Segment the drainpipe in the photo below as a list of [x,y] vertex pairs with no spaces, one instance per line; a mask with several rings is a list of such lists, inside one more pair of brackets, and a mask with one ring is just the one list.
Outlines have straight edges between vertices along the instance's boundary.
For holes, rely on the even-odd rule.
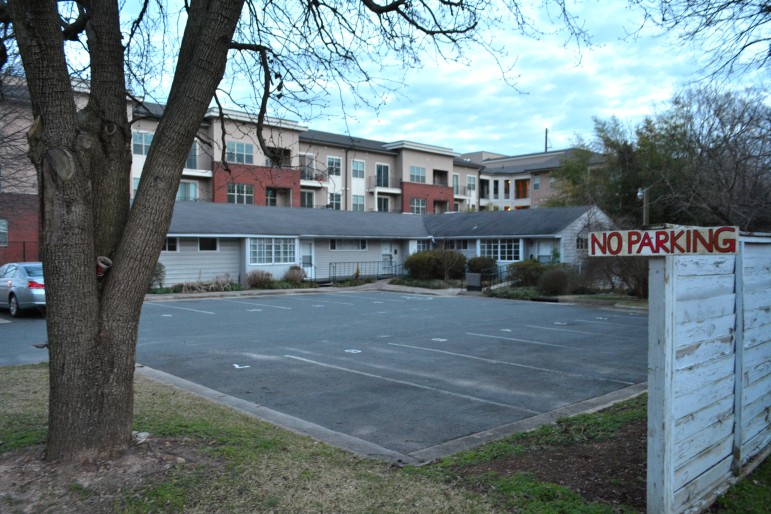
[[349,166],[348,165],[349,161],[348,157],[350,148],[346,148],[345,153],[345,169],[344,182],[343,180],[344,186],[343,192],[344,198],[344,210],[348,211],[348,170]]

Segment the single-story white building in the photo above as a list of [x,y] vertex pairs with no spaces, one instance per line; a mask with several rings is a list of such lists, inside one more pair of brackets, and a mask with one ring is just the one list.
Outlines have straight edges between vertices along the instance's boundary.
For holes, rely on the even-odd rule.
[[301,266],[311,280],[322,281],[359,276],[384,276],[399,274],[405,259],[414,252],[438,246],[457,249],[468,257],[489,256],[504,264],[532,258],[540,260],[576,263],[585,255],[588,232],[610,226],[610,219],[594,206],[422,215],[376,212],[358,212],[321,209],[286,208],[218,203],[178,202],[160,259],[166,269],[166,284],[212,279],[229,275],[232,280],[244,283],[248,273],[254,270],[268,271],[278,280],[292,266]]

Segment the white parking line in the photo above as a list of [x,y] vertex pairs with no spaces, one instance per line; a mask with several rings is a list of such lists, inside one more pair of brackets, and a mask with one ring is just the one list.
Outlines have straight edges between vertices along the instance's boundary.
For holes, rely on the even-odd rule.
[[315,303],[321,302],[326,303],[343,305],[350,306],[354,306],[354,303],[342,302],[327,300],[323,299],[319,299],[319,297],[314,295],[314,298],[302,298],[296,295],[291,297],[292,300],[297,300],[309,302],[317,302]]
[[388,343],[389,345],[399,347],[414,349],[424,351],[437,353],[480,361],[495,364],[505,365],[539,371],[592,380],[628,385],[634,385],[636,382],[631,382],[597,377],[575,373],[561,371],[555,369],[545,368],[492,359],[442,350],[395,343]]
[[[607,334],[594,332],[575,330],[550,327],[533,325],[525,325],[525,327],[539,329],[566,332],[581,334],[589,335],[593,335],[607,337],[611,337]],[[617,338],[634,338],[637,336],[629,336],[618,334],[614,334],[612,337]]]
[[242,304],[246,305],[264,307],[279,309],[288,310],[294,310],[290,307],[278,306],[268,304],[264,304],[252,302],[241,301],[226,299],[215,299],[221,301],[232,303]]
[[577,349],[576,347],[542,342],[527,340],[516,338],[507,337],[498,335],[490,335],[475,333],[465,333],[468,335],[477,337],[490,338],[500,339],[513,341],[542,346],[562,348],[573,349]]
[[213,312],[194,309],[169,305],[165,302],[148,302],[144,305],[151,305],[160,306],[173,309],[183,310],[212,315],[216,314]]
[[[608,321],[607,318],[599,319],[598,320],[576,319],[573,321],[588,323],[600,324],[605,325],[615,325],[627,327],[634,326],[627,322],[627,323]],[[643,325],[637,325],[635,326],[643,327]]]
[[514,410],[526,412],[532,414],[540,414],[541,412],[521,407],[493,401],[473,396],[453,392],[421,384],[386,377],[379,375],[351,369],[290,355],[284,355],[285,358],[296,360],[307,363],[360,375],[399,384],[431,391],[472,401],[484,403]]
[[405,300],[397,300],[388,298],[364,296],[359,293],[352,292],[352,293],[343,294],[339,293],[325,293],[326,295],[331,296],[338,296],[342,297],[349,298],[353,295],[357,298],[368,300],[376,300],[382,302],[392,302],[403,303]]

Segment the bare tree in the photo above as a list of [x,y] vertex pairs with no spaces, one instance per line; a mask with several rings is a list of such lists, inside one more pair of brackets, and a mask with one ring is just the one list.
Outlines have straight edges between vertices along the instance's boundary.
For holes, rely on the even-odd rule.
[[[115,0],[0,0],[0,68],[15,51],[21,55],[34,119],[29,135],[29,156],[40,178],[42,254],[47,280],[50,392],[47,458],[83,462],[121,453],[130,444],[133,403],[133,379],[138,322],[143,298],[166,235],[184,162],[207,109],[217,94],[239,97],[238,84],[251,81],[255,93],[259,143],[268,157],[272,153],[260,130],[270,109],[280,115],[301,105],[320,105],[322,93],[337,84],[351,88],[362,99],[376,99],[381,87],[395,87],[380,67],[391,64],[390,70],[419,65],[422,52],[428,49],[445,58],[463,60],[463,52],[475,45],[505,60],[505,55],[488,30],[505,28],[528,33],[531,26],[516,2],[508,2],[508,11],[492,0],[326,1],[189,0],[177,3],[160,0],[144,0],[130,13],[129,4]],[[130,206],[131,131],[127,114],[127,92],[165,97],[165,107],[148,153],[134,202]],[[88,102],[79,109],[71,77],[75,72],[88,81]],[[109,256],[114,264],[107,276],[98,280],[93,269],[98,256]],[[552,0],[569,30],[583,36],[561,0]],[[168,27],[183,23],[181,37]]]
[[0,74],[0,192],[33,194],[37,192],[37,180],[36,173],[27,156],[27,143],[26,134],[32,123],[29,97],[26,86],[21,77],[20,65],[11,62]]
[[714,75],[731,75],[738,72],[761,69],[766,67],[771,57],[771,3],[767,0],[631,0],[632,3],[642,6],[648,20],[665,30],[676,34],[681,41],[698,43],[708,59],[707,69]]

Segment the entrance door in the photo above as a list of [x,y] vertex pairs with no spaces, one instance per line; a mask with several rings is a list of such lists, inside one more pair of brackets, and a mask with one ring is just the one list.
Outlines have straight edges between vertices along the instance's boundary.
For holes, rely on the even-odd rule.
[[313,243],[303,242],[301,244],[301,261],[303,270],[305,271],[306,277],[312,280],[315,280],[315,268],[313,265]]
[[381,252],[382,256],[381,267],[380,275],[393,275],[393,246],[391,242],[387,242],[383,241],[385,242],[381,242]]

